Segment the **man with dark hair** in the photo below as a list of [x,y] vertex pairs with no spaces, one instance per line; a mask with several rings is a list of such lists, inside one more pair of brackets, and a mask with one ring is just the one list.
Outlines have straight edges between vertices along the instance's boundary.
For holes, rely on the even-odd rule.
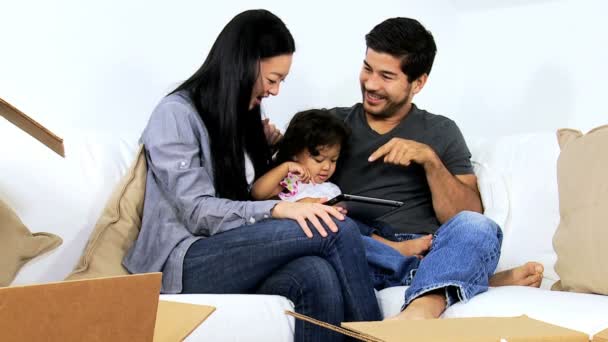
[[[340,156],[338,170],[333,179],[345,193],[396,200],[406,203],[401,207],[388,212],[375,220],[362,225],[366,238],[368,260],[374,271],[375,284],[377,288],[399,285],[410,285],[405,294],[404,310],[395,318],[437,318],[450,305],[458,301],[465,301],[487,289],[489,285],[518,285],[539,286],[542,278],[542,264],[528,263],[518,268],[493,275],[499,259],[502,234],[499,226],[481,214],[482,206],[476,179],[470,160],[471,154],[459,129],[453,121],[443,116],[431,114],[412,103],[413,97],[422,90],[429,76],[437,49],[432,35],[417,20],[406,18],[393,18],[380,23],[366,36],[367,50],[360,77],[363,102],[348,108],[336,108],[331,111],[346,121],[353,131],[346,151]],[[404,244],[408,240],[417,241],[412,248],[412,243]]]

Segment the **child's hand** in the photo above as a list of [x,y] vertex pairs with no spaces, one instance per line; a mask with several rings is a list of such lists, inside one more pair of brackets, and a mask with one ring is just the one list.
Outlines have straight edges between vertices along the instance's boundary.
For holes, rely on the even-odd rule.
[[288,173],[292,173],[298,175],[300,181],[304,183],[308,183],[309,182],[311,178],[310,173],[307,168],[304,167],[300,164],[296,162],[286,162],[288,170],[287,171]]

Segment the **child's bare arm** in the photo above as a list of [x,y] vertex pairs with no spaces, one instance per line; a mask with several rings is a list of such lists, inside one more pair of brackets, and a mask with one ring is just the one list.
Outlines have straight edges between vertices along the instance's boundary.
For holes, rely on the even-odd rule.
[[283,163],[278,166],[272,169],[257,180],[255,182],[252,187],[251,192],[252,197],[257,200],[264,200],[276,197],[282,190],[282,188],[279,183],[284,178],[285,178],[288,172],[288,167],[287,163]]
[[264,200],[274,198],[283,190],[279,183],[286,177],[289,172],[295,173],[300,176],[300,180],[304,182],[308,181],[310,177],[308,171],[298,163],[294,162],[285,162],[271,170],[258,179],[253,185],[251,192],[252,197],[257,200]]

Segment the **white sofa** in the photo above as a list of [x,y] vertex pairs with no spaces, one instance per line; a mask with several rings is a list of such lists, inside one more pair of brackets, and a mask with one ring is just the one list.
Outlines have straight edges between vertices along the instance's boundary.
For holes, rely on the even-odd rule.
[[[541,261],[545,267],[545,277],[541,289],[518,287],[494,288],[464,304],[456,304],[445,312],[444,317],[501,316],[527,315],[531,317],[584,332],[591,335],[608,327],[608,296],[555,292],[549,290],[552,283],[558,279],[553,267],[556,258],[551,241],[559,219],[555,164],[559,151],[554,132],[539,133],[488,139],[469,138],[469,145],[473,153],[487,215],[495,219],[504,229],[504,238],[499,270],[519,265],[529,260]],[[133,160],[137,144],[137,131],[127,137],[91,132],[76,132],[65,135],[66,158],[62,159],[42,145],[4,120],[0,120],[0,196],[13,207],[32,232],[44,231],[54,233],[64,238],[59,248],[28,263],[19,273],[13,284],[29,284],[63,280],[76,264],[99,215],[112,190]],[[284,297],[253,295],[161,295],[164,299],[217,306],[216,312],[188,337],[187,341],[291,341],[295,322],[282,311],[294,308]],[[404,287],[386,289],[377,294],[384,316],[397,313],[403,301]]]

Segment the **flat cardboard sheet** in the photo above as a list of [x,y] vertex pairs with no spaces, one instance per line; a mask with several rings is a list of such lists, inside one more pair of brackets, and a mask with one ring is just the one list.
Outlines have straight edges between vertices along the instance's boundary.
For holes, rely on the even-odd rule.
[[55,152],[65,158],[63,140],[57,136],[40,124],[7,102],[0,98],[0,115],[36,139]]
[[70,342],[144,341],[149,342],[153,340],[154,328],[161,283],[161,273],[146,274],[61,282],[37,285],[0,288],[0,341],[7,342],[38,341],[53,342],[57,341]]
[[509,342],[539,342],[550,341],[573,342],[588,342],[589,338],[587,334],[553,325],[524,316],[514,317],[492,318],[488,317],[476,318],[462,318],[415,321],[385,321],[377,323],[369,322],[343,323],[344,327],[371,335],[388,342],[409,340],[414,341],[420,341],[437,342],[441,341],[464,342],[500,341],[505,340]]
[[193,331],[207,318],[215,311],[215,307],[166,301],[159,301],[154,334],[154,342],[171,342],[182,341]]
[[288,314],[359,339],[363,341],[380,342],[406,342],[410,341],[441,342],[447,341],[454,342],[547,342],[551,341],[570,342],[589,342],[589,336],[584,333],[553,325],[524,316],[492,318],[493,317],[441,319],[434,320],[359,322],[342,323],[342,328],[314,320],[306,316],[288,312]]

